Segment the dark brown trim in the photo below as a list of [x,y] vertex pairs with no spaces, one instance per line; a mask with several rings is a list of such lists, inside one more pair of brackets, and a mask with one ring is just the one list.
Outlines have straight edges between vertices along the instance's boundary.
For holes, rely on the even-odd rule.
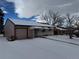
[[16,30],[15,25],[9,18],[8,21],[10,21],[14,26],[14,35],[15,39],[17,39],[16,36]]
[[14,24],[17,26],[24,26],[35,27],[35,26],[40,27],[47,27],[51,28],[53,27],[47,26],[43,26],[31,25],[18,25]]
[[27,29],[26,30],[26,40],[28,38]]
[[27,28],[26,30],[26,40],[27,38]]
[[10,19],[9,21],[14,25],[15,25]]
[[28,31],[29,29],[27,27],[27,38],[29,38],[28,35]]
[[14,24],[14,35],[15,39],[17,39],[16,36],[16,29]]
[[30,27],[31,26],[25,26],[15,25],[15,28],[18,29],[26,29]]
[[18,26],[26,26],[31,27],[33,26],[25,25],[15,25]]

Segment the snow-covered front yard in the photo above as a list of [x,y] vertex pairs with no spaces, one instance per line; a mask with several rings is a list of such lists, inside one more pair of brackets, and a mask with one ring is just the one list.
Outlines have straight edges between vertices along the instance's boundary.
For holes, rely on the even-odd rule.
[[51,36],[45,36],[45,38],[52,40],[61,42],[70,44],[77,45],[79,46],[79,37],[73,36],[73,39],[70,39],[68,35],[53,35]]
[[74,45],[70,44],[57,41],[45,39],[46,38],[37,38],[31,39],[21,40],[17,40],[12,42],[8,42],[5,37],[0,37],[0,59],[79,59],[79,46]]

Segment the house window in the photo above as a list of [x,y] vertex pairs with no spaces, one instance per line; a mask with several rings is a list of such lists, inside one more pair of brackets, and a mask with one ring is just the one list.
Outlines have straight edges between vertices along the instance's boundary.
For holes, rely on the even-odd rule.
[[45,32],[47,30],[43,29],[42,28],[42,32]]
[[47,30],[49,31],[53,30],[51,29]]

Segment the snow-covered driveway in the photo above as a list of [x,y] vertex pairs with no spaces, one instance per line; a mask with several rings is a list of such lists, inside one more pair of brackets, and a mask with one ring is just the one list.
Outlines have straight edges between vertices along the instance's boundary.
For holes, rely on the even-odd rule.
[[60,42],[51,40],[49,40],[42,38],[38,38],[23,40],[18,40],[11,42],[9,42],[5,39],[7,38],[1,37],[0,38],[0,59],[79,59],[79,46],[74,45]]

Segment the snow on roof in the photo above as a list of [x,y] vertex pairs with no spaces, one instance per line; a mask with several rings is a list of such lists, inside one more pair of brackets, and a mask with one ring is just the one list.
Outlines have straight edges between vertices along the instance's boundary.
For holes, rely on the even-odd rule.
[[51,25],[43,24],[30,20],[21,20],[9,19],[10,20],[16,25],[22,25],[35,26],[42,26],[49,27],[53,27]]
[[61,27],[56,27],[57,29],[61,30],[65,30],[67,29],[59,28]]

